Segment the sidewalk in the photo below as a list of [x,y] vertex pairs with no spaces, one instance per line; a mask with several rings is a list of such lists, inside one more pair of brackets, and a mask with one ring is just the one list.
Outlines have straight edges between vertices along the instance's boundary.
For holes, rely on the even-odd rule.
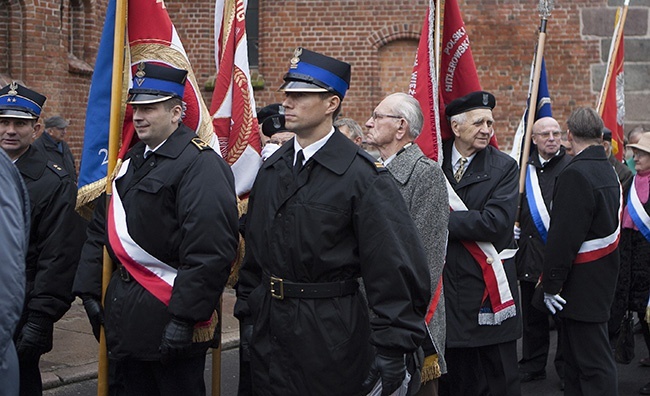
[[[98,353],[98,344],[94,337],[81,301],[77,299],[64,317],[55,324],[53,350],[41,357],[40,366],[44,390],[97,377]],[[239,338],[238,321],[233,316],[233,308],[236,299],[234,289],[225,289],[223,296],[222,350],[226,350],[238,346]]]

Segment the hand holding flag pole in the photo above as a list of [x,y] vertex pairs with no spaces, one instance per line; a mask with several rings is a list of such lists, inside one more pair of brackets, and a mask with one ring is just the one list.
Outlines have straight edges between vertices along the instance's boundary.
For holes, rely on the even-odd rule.
[[540,0],[538,7],[540,14],[540,22],[538,42],[535,57],[533,78],[527,119],[526,132],[524,138],[524,145],[521,155],[519,185],[519,193],[517,211],[515,222],[515,226],[519,227],[519,222],[524,194],[527,167],[526,165],[530,150],[532,130],[537,110],[538,94],[539,83],[545,43],[547,21],[553,8],[554,0]]

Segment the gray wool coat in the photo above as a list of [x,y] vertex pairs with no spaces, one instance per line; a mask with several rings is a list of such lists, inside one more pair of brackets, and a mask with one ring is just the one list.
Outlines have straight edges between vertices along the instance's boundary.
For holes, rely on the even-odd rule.
[[[412,144],[394,158],[386,167],[394,178],[410,212],[425,248],[431,277],[431,292],[433,296],[441,280],[445,259],[448,229],[449,206],[444,174],[439,164],[425,156],[417,144]],[[444,356],[446,331],[445,330],[445,303],[443,290],[433,317],[428,327],[438,354],[440,369],[443,374],[447,372]]]

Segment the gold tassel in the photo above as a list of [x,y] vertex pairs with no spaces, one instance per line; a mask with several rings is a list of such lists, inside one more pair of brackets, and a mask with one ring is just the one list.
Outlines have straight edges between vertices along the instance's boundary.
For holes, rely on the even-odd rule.
[[421,372],[421,382],[425,383],[440,377],[441,375],[440,367],[438,363],[438,354],[434,354],[426,357],[424,360],[423,366]]
[[218,312],[214,311],[209,321],[197,324],[194,328],[193,333],[193,337],[192,342],[195,343],[208,342],[213,340],[216,328],[218,323],[218,318],[217,313]]
[[[239,270],[242,264],[244,256],[245,250],[245,242],[242,236],[240,234],[239,239],[239,244],[236,257],[231,266],[230,274],[227,282],[226,287],[231,288],[237,283]],[[237,201],[239,217],[247,213],[248,205],[248,198],[241,200],[238,197]]]

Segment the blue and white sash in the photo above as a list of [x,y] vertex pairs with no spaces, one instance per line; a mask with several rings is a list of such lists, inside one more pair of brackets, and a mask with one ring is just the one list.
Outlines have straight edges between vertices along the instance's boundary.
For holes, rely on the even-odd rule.
[[634,223],[645,238],[650,242],[650,217],[641,203],[636,190],[635,183],[636,177],[635,175],[630,192],[628,198],[627,204],[628,212],[630,216]]
[[526,174],[526,195],[532,219],[535,226],[539,233],[544,244],[546,243],[550,222],[550,215],[544,202],[535,166],[529,163],[528,167],[528,171]]

